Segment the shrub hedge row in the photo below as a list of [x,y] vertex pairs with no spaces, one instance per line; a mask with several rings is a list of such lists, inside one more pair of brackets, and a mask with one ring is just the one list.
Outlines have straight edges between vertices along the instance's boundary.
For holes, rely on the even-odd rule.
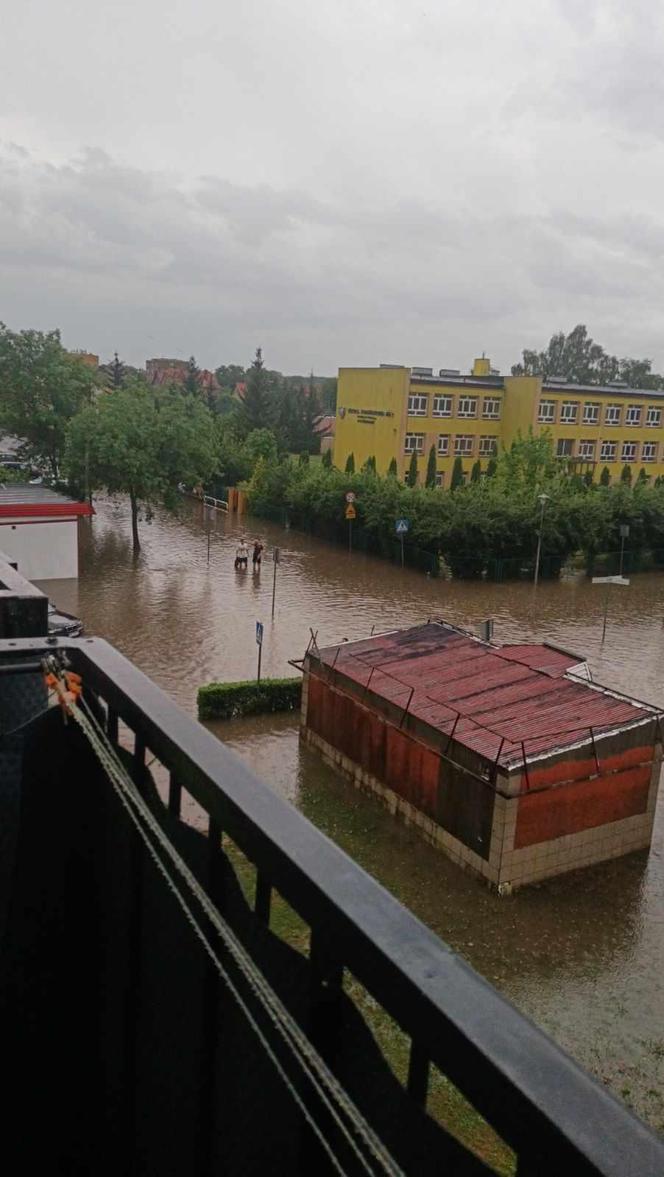
[[264,679],[258,684],[254,681],[223,683],[213,683],[200,687],[198,693],[198,719],[232,718],[238,716],[293,710],[300,707],[302,684],[302,677],[291,678]]

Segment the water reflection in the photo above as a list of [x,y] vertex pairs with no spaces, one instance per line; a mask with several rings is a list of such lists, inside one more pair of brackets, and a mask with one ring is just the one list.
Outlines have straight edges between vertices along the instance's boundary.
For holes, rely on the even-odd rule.
[[[322,643],[442,616],[468,627],[493,616],[498,640],[545,639],[587,656],[596,679],[664,706],[664,574],[639,574],[626,589],[611,589],[607,641],[601,645],[602,592],[582,576],[540,585],[443,582],[329,545],[275,526],[206,515],[200,504],[185,502],[178,518],[159,512],[142,529],[143,551],[133,561],[128,514],[125,504],[100,501],[94,521],[81,520],[82,559],[80,581],[47,584],[57,605],[81,615],[87,630],[109,639],[193,713],[197,686],[209,680],[253,677],[256,665],[255,620],[265,622],[264,675],[292,673],[287,659],[301,655],[313,627]],[[639,854],[524,890],[510,900],[498,898],[384,813],[373,799],[358,793],[299,742],[295,716],[261,718],[217,725],[215,730],[268,782],[362,864],[488,978],[656,1126],[664,1124],[664,823],[661,803],[651,855]],[[261,575],[235,573],[232,563],[239,533],[260,534],[268,548]],[[275,621],[270,620],[273,544],[281,546]]]

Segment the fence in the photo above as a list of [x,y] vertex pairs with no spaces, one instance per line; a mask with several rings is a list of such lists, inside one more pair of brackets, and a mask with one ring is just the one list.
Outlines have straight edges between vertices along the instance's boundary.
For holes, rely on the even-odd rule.
[[[83,681],[86,698],[115,748],[122,736],[125,763],[171,844],[184,857],[269,984],[303,1027],[312,1050],[323,1060],[389,1156],[361,1163],[326,1103],[290,1068],[287,1084],[275,1081],[274,1060],[287,1067],[283,1045],[275,1044],[255,996],[231,970],[264,1039],[256,1039],[211,970],[207,957],[109,791],[99,765],[75,728],[52,710],[36,718],[24,735],[23,774],[25,820],[10,943],[0,979],[17,1004],[2,1036],[5,1066],[12,1075],[9,1112],[4,1108],[11,1135],[23,1112],[40,1131],[18,1135],[28,1157],[43,1143],[51,1161],[67,1146],[70,1171],[82,1171],[86,1156],[96,1173],[329,1173],[488,1174],[489,1167],[425,1114],[432,1083],[440,1072],[513,1149],[517,1177],[552,1177],[559,1174],[654,1177],[664,1171],[664,1145],[404,908],[108,644],[97,639],[50,643],[35,637],[0,646],[0,664],[64,650]],[[398,1082],[349,995],[348,978],[409,1042],[407,1074]],[[302,924],[300,951],[292,949],[273,933],[275,904],[283,902]],[[251,905],[244,902],[228,857],[232,846],[252,865]],[[159,801],[148,776],[161,765],[169,775],[166,802]],[[311,1132],[309,1115],[322,1125],[331,1154]],[[196,812],[205,838],[182,820]],[[17,1013],[31,1000],[26,1029]],[[16,946],[29,949],[29,973]],[[66,1056],[68,1083],[57,1082]]]

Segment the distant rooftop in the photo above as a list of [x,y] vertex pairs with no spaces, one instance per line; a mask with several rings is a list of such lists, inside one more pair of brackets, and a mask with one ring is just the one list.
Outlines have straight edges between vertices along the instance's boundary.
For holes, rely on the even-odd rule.
[[664,398],[664,389],[652,389],[632,388],[621,382],[610,383],[603,385],[579,384],[558,378],[543,380],[542,388],[546,391],[556,392],[567,391],[572,393],[607,396],[634,396],[642,398],[659,399]]
[[3,485],[0,471],[0,516],[8,517],[39,516],[68,516],[79,515],[86,516],[94,514],[93,508],[88,504],[69,497],[42,485],[16,483]]

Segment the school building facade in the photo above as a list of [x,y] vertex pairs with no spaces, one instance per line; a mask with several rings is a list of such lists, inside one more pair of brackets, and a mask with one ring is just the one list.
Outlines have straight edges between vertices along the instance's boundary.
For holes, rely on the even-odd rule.
[[526,376],[503,376],[493,369],[488,358],[476,359],[468,375],[452,369],[411,368],[393,365],[339,369],[334,452],[334,464],[342,470],[352,452],[357,470],[370,457],[375,457],[377,472],[385,474],[394,458],[400,479],[408,472],[413,452],[418,456],[418,482],[423,482],[431,446],[437,450],[437,485],[449,487],[454,459],[460,456],[466,477],[478,459],[484,471],[491,457],[520,436],[548,431],[553,439],[556,454],[574,469],[592,472],[596,481],[606,465],[612,481],[619,479],[625,465],[630,465],[634,479],[642,467],[651,478],[664,474],[664,390],[631,389],[620,381],[601,386],[574,384],[561,379]]

